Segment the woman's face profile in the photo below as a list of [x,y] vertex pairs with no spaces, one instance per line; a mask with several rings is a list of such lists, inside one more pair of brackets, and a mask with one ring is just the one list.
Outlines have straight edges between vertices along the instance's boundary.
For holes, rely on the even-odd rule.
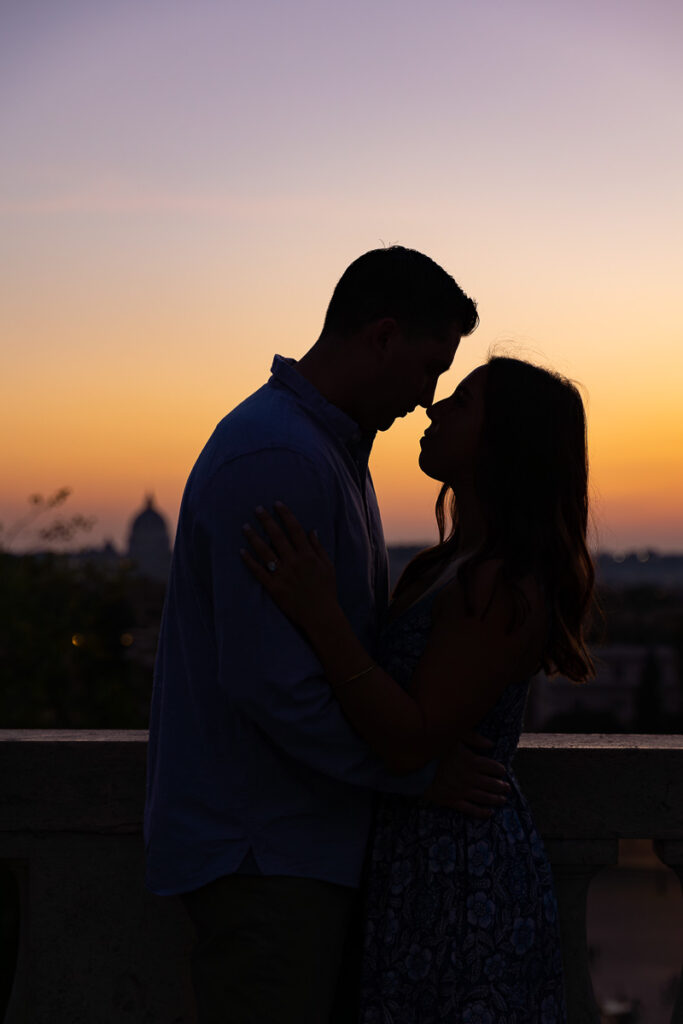
[[480,366],[462,380],[451,396],[430,407],[426,412],[431,422],[420,441],[421,449],[419,465],[426,474],[442,482],[453,483],[464,477],[471,477],[478,457],[485,412],[485,390],[487,366]]

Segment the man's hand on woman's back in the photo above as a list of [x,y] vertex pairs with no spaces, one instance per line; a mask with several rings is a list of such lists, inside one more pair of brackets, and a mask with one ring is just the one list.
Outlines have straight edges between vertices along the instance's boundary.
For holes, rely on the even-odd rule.
[[505,780],[506,771],[503,765],[485,754],[494,746],[488,739],[473,732],[462,737],[449,755],[440,762],[433,782],[423,796],[428,801],[453,808],[473,818],[486,819],[492,815],[495,809],[505,804],[511,786]]

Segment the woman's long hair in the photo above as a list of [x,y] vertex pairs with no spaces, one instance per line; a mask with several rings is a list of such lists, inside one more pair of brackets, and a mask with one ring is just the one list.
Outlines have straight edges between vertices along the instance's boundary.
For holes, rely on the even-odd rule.
[[[591,604],[594,582],[594,568],[586,543],[588,508],[588,467],[585,414],[581,397],[574,384],[560,375],[521,360],[495,356],[488,361],[485,382],[485,411],[475,485],[485,518],[485,541],[461,566],[458,575],[466,589],[474,567],[489,558],[502,559],[502,576],[513,584],[530,574],[541,582],[550,620],[542,665],[547,674],[561,673],[578,682],[595,674],[584,636],[584,623]],[[440,543],[417,556],[406,569],[396,589],[396,593],[436,563],[450,559],[457,552],[459,536],[457,498],[445,483],[435,504]]]

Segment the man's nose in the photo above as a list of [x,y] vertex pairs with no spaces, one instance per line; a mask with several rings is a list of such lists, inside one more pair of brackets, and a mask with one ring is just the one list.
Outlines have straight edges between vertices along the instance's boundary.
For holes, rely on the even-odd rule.
[[420,397],[418,404],[428,410],[432,407],[436,386],[436,382],[434,381],[426,385]]

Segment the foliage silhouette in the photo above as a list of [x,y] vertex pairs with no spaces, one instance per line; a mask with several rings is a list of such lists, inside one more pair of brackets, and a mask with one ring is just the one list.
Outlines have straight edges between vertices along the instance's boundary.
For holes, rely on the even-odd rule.
[[138,582],[125,565],[110,572],[92,564],[72,565],[66,556],[53,554],[16,556],[0,552],[0,660],[4,684],[0,693],[0,724],[5,728],[146,727],[151,686],[151,666],[136,662],[129,647],[138,623],[135,594]]
[[[0,523],[0,548],[10,550],[16,538],[27,532],[36,522],[41,517],[55,509],[60,508],[68,499],[72,493],[70,488],[62,487],[47,498],[36,492],[28,497],[30,511],[6,529]],[[67,518],[59,516],[46,526],[37,530],[37,537],[42,541],[50,543],[71,543],[79,533],[90,531],[96,522],[95,518],[77,514]]]

